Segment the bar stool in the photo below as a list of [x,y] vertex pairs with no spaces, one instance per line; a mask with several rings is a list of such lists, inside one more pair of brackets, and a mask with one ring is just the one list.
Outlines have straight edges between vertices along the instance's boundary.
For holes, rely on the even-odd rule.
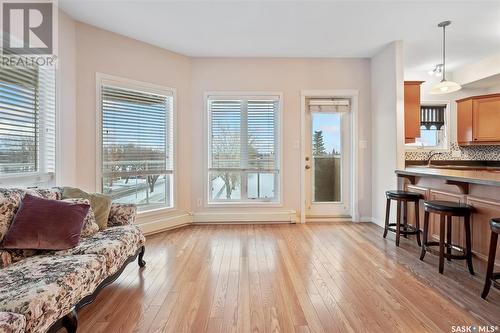
[[[423,197],[420,193],[396,190],[386,191],[386,199],[387,197],[386,208],[385,225],[383,237],[386,238],[388,231],[395,232],[396,234],[396,246],[399,246],[401,233],[406,239],[408,235],[416,235],[418,245],[421,246],[420,236],[419,213],[419,202]],[[413,202],[415,209],[415,227],[407,224],[407,208],[408,202]],[[397,216],[396,223],[389,223],[391,199],[397,201]],[[403,211],[403,222],[401,225],[401,208]]]
[[[425,201],[424,204],[425,213],[424,218],[423,243],[420,258],[423,261],[428,246],[439,246],[439,273],[443,274],[444,266],[444,257],[448,260],[455,259],[466,260],[470,274],[474,275],[472,260],[471,241],[471,237],[470,216],[472,211],[472,207],[468,205],[449,201]],[[466,244],[465,248],[455,245],[451,243],[452,225],[452,217],[464,217],[465,238]],[[433,241],[428,241],[429,221],[429,214],[432,213],[440,215],[440,225],[439,242]],[[464,254],[452,254],[452,248],[463,253]],[[446,243],[445,240],[445,229],[446,231]]]
[[485,282],[484,288],[481,296],[484,300],[487,296],[492,282],[496,288],[500,288],[500,284],[497,283],[496,280],[500,279],[500,272],[493,273],[495,261],[496,251],[498,239],[498,235],[500,232],[500,218],[497,218],[490,220],[491,235],[490,240],[490,246],[487,267]]

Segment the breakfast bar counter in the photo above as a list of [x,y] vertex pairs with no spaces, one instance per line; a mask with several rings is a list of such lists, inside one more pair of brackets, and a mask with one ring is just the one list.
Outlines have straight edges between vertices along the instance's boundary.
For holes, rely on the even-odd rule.
[[472,184],[492,186],[498,186],[500,192],[500,169],[496,168],[451,167],[447,168],[441,167],[408,167],[401,170],[396,170],[396,174],[403,176],[408,176],[429,177]]
[[[394,171],[398,177],[398,189],[421,193],[425,200],[438,200],[465,203],[473,207],[473,212],[471,217],[472,239],[472,245],[474,268],[479,275],[484,275],[488,256],[490,236],[489,219],[500,217],[500,168],[457,166],[434,166],[430,167],[420,166],[408,166],[407,168]],[[463,246],[465,242],[465,236],[459,225],[457,220],[453,225],[452,238],[453,243]],[[439,240],[439,222],[436,217],[431,214],[429,238]],[[497,249],[496,262],[496,271],[500,270],[500,245]],[[411,217],[415,215],[408,209],[409,224],[415,225]],[[423,216],[423,200],[420,205],[420,216]],[[420,226],[424,226],[421,221]]]

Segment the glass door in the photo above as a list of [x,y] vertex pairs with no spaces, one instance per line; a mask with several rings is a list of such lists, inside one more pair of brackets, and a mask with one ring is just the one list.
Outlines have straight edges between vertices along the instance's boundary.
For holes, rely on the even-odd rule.
[[350,212],[350,139],[349,112],[323,111],[310,109],[306,116],[307,125],[306,136],[306,161],[305,165],[306,193],[306,218],[348,217]]

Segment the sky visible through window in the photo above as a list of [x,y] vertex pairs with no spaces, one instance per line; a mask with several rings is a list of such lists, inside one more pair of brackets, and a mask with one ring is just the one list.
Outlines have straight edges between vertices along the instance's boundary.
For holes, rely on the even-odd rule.
[[313,117],[312,132],[318,131],[322,131],[323,135],[324,146],[327,153],[332,153],[333,149],[338,152],[342,151],[341,150],[341,137],[340,132],[341,120],[340,113],[320,113],[314,112]]

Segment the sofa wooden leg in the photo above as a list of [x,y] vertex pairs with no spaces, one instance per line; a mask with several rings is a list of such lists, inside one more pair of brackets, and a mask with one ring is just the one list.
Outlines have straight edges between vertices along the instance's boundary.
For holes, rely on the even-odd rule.
[[75,309],[72,310],[72,311],[65,316],[63,318],[62,324],[65,329],[66,329],[68,333],[75,333],[77,332],[78,320],[77,313]]
[[138,264],[141,268],[145,267],[146,263],[143,259],[143,258],[145,251],[145,246],[142,246],[138,256]]

